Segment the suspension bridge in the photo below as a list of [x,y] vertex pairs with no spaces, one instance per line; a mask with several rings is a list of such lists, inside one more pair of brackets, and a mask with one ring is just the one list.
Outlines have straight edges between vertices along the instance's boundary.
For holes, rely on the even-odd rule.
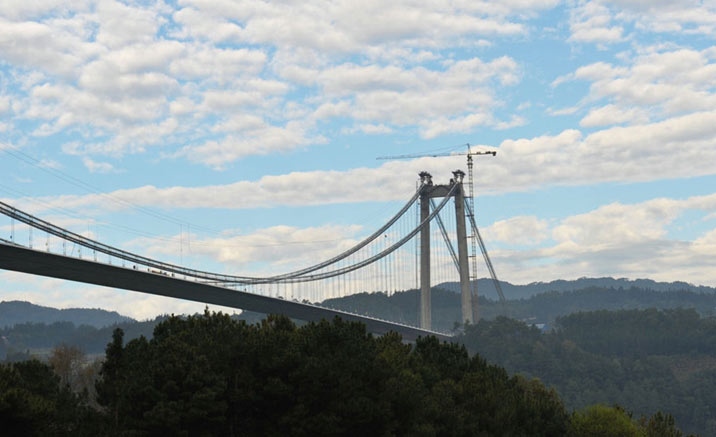
[[[265,276],[254,276],[212,272],[154,259],[125,250],[56,225],[1,201],[0,213],[10,220],[8,238],[0,238],[0,269],[182,299],[267,314],[283,314],[299,320],[314,321],[336,317],[364,323],[369,331],[379,335],[394,330],[408,340],[427,335],[448,339],[450,334],[434,330],[432,324],[431,288],[437,283],[452,281],[459,277],[462,311],[462,322],[474,322],[478,318],[475,264],[468,261],[477,257],[475,241],[477,240],[500,297],[504,299],[475,222],[471,191],[467,197],[463,187],[464,172],[456,170],[448,184],[434,184],[430,173],[422,172],[415,193],[403,207],[379,229],[330,259],[291,272]],[[383,320],[364,314],[357,314],[328,307],[322,301],[364,292],[390,294],[418,288],[420,296],[418,323]],[[446,207],[452,199],[454,214]],[[431,240],[441,241],[446,244],[432,245]],[[466,232],[468,222],[472,233]]]

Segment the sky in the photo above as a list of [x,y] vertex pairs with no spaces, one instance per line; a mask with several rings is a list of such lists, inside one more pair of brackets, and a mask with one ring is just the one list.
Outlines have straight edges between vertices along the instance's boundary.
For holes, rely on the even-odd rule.
[[[517,284],[584,277],[648,278],[716,287],[716,1],[626,0],[379,1],[85,0],[0,1],[0,200],[79,233],[149,257],[236,274],[279,272],[325,260],[385,223],[413,194],[420,170],[429,171],[436,182],[446,183],[454,169],[465,169],[466,150],[497,151],[496,156],[475,156],[474,189],[477,221],[499,278]],[[0,300],[26,300],[45,306],[104,308],[143,320],[161,314],[200,311],[203,305],[4,271],[0,271]],[[30,232],[0,216],[0,237]],[[455,156],[387,160],[382,156],[451,154]]]

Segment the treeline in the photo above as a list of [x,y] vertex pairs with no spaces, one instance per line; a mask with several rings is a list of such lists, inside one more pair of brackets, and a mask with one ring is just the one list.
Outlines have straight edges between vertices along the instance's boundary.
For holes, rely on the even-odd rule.
[[510,378],[502,368],[489,365],[479,357],[470,358],[464,347],[439,343],[434,337],[421,340],[413,346],[405,345],[397,334],[378,338],[366,333],[364,325],[340,321],[313,323],[298,327],[285,317],[270,317],[258,326],[237,322],[226,316],[206,314],[185,319],[172,318],[158,325],[151,340],[140,338],[123,345],[121,332],[117,332],[109,346],[98,389],[99,401],[114,419],[113,428],[131,433],[207,434],[216,435],[468,435],[478,430],[488,435],[559,435],[566,431],[567,416],[559,399],[543,386],[518,377]]
[[578,410],[594,404],[623,405],[636,415],[647,415],[656,410],[669,411],[684,430],[703,435],[716,435],[716,319],[701,317],[694,309],[678,309],[664,310],[637,310],[581,312],[558,318],[554,330],[544,333],[535,327],[512,319],[500,318],[468,326],[460,339],[472,353],[478,353],[490,362],[503,366],[509,372],[540,379],[544,384],[557,390],[568,409]]
[[0,328],[6,327],[29,322],[50,324],[55,322],[68,321],[72,321],[77,325],[89,325],[97,328],[117,324],[121,324],[129,322],[134,322],[135,320],[129,317],[123,316],[114,311],[108,311],[100,309],[79,308],[59,309],[41,306],[24,301],[0,301]]
[[559,336],[574,342],[586,351],[601,355],[620,357],[638,357],[650,355],[665,356],[676,355],[703,356],[716,356],[716,318],[702,318],[695,310],[685,309],[658,310],[651,308],[646,310],[635,310],[579,312],[558,319],[556,329]]
[[615,311],[633,309],[675,309],[682,308],[693,309],[703,316],[713,316],[716,308],[716,293],[704,293],[685,290],[671,291],[658,291],[636,287],[626,288],[613,288],[589,287],[583,289],[568,291],[553,291],[540,294],[527,299],[507,301],[506,314],[494,313],[494,305],[490,305],[486,318],[495,318],[491,316],[503,315],[520,320],[530,319],[542,323],[553,323],[557,318],[578,312],[605,310]]
[[441,343],[431,336],[406,345],[397,333],[376,337],[366,333],[364,325],[339,321],[311,323],[298,327],[285,317],[271,317],[254,326],[222,314],[208,314],[169,318],[156,325],[152,339],[141,337],[125,343],[122,329],[115,330],[100,368],[96,389],[96,407],[90,402],[88,390],[73,391],[45,364],[33,361],[0,365],[0,421],[3,425],[3,435],[257,435],[339,435],[474,436],[506,435],[553,436],[613,435],[634,436],[681,436],[672,416],[660,412],[637,420],[621,408],[595,404],[570,414],[557,394],[538,381],[520,376],[510,376],[504,368],[489,364],[479,355],[471,356],[463,345]]
[[77,347],[89,354],[103,353],[107,343],[111,336],[114,329],[121,328],[126,334],[128,338],[136,338],[142,336],[151,337],[154,327],[169,316],[160,316],[153,320],[141,322],[130,321],[99,328],[90,325],[82,324],[78,325],[70,321],[60,321],[52,323],[30,322],[17,324],[0,329],[0,361],[5,360],[13,361],[24,360],[41,350],[48,350],[60,344],[69,344]]
[[[573,280],[555,280],[548,282],[535,282],[527,284],[512,284],[506,281],[500,281],[500,286],[505,296],[511,300],[526,299],[539,294],[555,291],[564,292],[593,288],[604,289],[619,289],[623,290],[638,289],[659,292],[687,291],[699,294],[716,294],[716,288],[712,287],[690,284],[682,281],[670,282],[659,282],[648,279],[633,279],[605,277],[595,278],[585,277]],[[493,300],[498,300],[498,295],[493,280],[485,278],[477,279],[479,294]],[[456,292],[460,290],[459,282],[446,282],[437,286]]]
[[[512,299],[507,295],[507,300],[503,303],[480,296],[479,301],[479,310],[480,318],[489,320],[502,316],[520,320],[528,320],[535,323],[552,325],[557,318],[581,311],[640,309],[654,308],[659,309],[692,308],[703,316],[713,316],[716,308],[716,295],[712,292],[701,292],[686,290],[656,291],[651,289],[634,287],[628,288],[592,287],[577,290],[565,291],[550,291],[522,299]],[[388,295],[381,293],[362,293],[341,298],[332,299],[322,302],[325,306],[403,323],[416,325],[418,323],[419,293],[416,289]],[[440,287],[432,289],[432,314],[433,328],[440,331],[448,332],[454,330],[456,323],[461,324],[460,294]]]
[[[501,316],[552,326],[557,318],[577,312],[602,310],[692,308],[703,316],[713,316],[716,308],[716,294],[686,290],[676,291],[659,291],[633,287],[628,289],[617,288],[591,287],[573,291],[551,291],[524,299],[509,299],[503,304],[480,296],[479,303],[480,318],[489,320]],[[0,327],[4,322],[5,327],[0,328],[0,361],[6,359],[23,359],[39,350],[51,348],[61,343],[76,345],[89,354],[102,353],[114,327],[122,328],[128,340],[143,335],[149,339],[154,326],[163,318],[141,322],[128,321],[103,327],[96,327],[81,322],[88,317],[52,322],[28,322],[8,324],[9,320],[23,320],[52,309],[40,307],[24,302],[2,302],[0,306]],[[418,325],[419,303],[419,292],[414,290],[387,295],[382,293],[362,293],[342,298],[326,300],[321,304],[325,306],[411,325]],[[460,295],[442,288],[434,288],[432,296],[432,312],[433,328],[439,331],[448,332],[454,331],[461,323]],[[233,317],[254,323],[264,316],[245,312]],[[94,310],[83,310],[91,314],[97,313],[104,317],[115,314]],[[10,319],[5,316],[9,309],[18,309]],[[75,314],[63,309],[62,314]],[[551,284],[565,286],[559,281]],[[660,284],[674,286],[680,284]]]
[[[409,290],[388,295],[384,293],[360,293],[340,298],[329,299],[321,303],[324,307],[332,308],[415,326],[419,325],[418,315],[420,298],[418,290]],[[439,287],[432,289],[431,299],[433,328],[439,331],[448,332],[456,328],[456,323],[461,324],[460,294]],[[491,307],[495,304],[481,297],[480,303]]]

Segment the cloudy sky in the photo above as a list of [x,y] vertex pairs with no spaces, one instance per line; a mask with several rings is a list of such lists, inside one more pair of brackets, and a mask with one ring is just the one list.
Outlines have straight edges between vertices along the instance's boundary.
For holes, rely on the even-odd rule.
[[[355,1],[125,0],[39,0],[0,2],[0,199],[55,223],[131,251],[172,262],[207,264],[221,271],[245,274],[323,260],[382,225],[413,193],[419,170],[429,170],[437,182],[446,182],[452,170],[465,167],[465,156],[377,161],[380,156],[464,152],[468,143],[478,150],[497,150],[497,157],[476,157],[475,186],[478,222],[500,279],[515,283],[606,276],[716,284],[716,2],[649,0]],[[111,309],[138,318],[202,308],[194,304],[1,271],[1,300],[21,299],[56,307],[89,306]],[[2,237],[22,238],[23,227],[0,218]]]

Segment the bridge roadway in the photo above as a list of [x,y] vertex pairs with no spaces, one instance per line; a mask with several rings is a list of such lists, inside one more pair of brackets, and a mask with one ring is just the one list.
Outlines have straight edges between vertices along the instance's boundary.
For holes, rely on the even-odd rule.
[[406,341],[414,341],[417,337],[431,335],[445,341],[452,340],[447,334],[423,330],[419,328],[302,303],[259,295],[204,283],[183,279],[139,269],[116,266],[32,249],[22,246],[0,242],[0,269],[8,270],[43,276],[128,290],[234,308],[266,314],[282,314],[295,319],[309,321],[331,320],[337,316],[346,321],[357,321],[365,324],[368,332],[379,335],[392,331],[399,332]]

